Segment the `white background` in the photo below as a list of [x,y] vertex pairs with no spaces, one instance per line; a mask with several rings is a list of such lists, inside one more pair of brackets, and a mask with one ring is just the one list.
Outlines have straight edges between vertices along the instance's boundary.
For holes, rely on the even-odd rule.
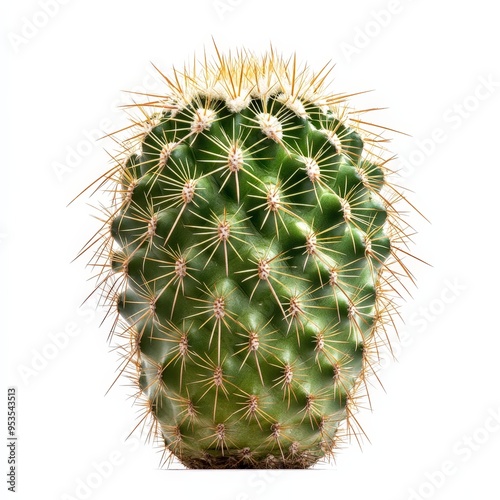
[[[498,362],[500,331],[497,317],[499,293],[498,242],[500,76],[498,15],[491,0],[468,2],[424,0],[320,1],[221,0],[217,1],[27,0],[2,3],[1,25],[2,79],[3,140],[0,239],[3,375],[0,437],[6,434],[6,386],[18,387],[18,499],[198,498],[235,500],[318,497],[392,500],[500,498],[500,380]],[[106,342],[108,324],[99,327],[104,311],[95,312],[93,302],[79,307],[94,286],[84,259],[70,262],[97,227],[85,198],[67,208],[72,198],[108,167],[107,142],[94,139],[123,125],[125,115],[116,106],[126,98],[120,90],[161,90],[152,80],[152,61],[164,70],[212,47],[211,35],[222,50],[243,46],[261,52],[272,43],[280,52],[293,52],[317,69],[330,60],[336,64],[332,91],[351,92],[375,89],[353,101],[354,106],[389,108],[373,114],[374,120],[409,134],[393,136],[391,148],[399,157],[393,165],[401,170],[401,183],[408,188],[411,200],[432,223],[413,213],[409,219],[416,229],[414,252],[433,267],[409,262],[419,284],[401,310],[400,341],[393,341],[398,362],[385,362],[379,373],[385,389],[375,382],[370,392],[373,410],[362,410],[357,416],[370,440],[364,439],[362,449],[354,442],[338,454],[336,463],[305,471],[194,471],[158,469],[160,455],[137,432],[125,441],[137,418],[126,386],[118,384],[105,396],[115,377],[116,357]],[[0,471],[7,471],[7,447],[0,446]]]

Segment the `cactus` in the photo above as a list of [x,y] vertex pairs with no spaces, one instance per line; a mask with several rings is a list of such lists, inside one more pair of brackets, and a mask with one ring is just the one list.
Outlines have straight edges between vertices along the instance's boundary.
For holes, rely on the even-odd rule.
[[139,425],[162,447],[165,462],[174,456],[189,468],[305,468],[333,456],[344,439],[362,432],[354,414],[366,395],[367,376],[374,371],[380,347],[388,345],[387,333],[401,276],[410,275],[400,257],[406,253],[406,226],[395,206],[404,196],[389,182],[384,132],[348,106],[351,95],[330,93],[326,82],[332,67],[328,65],[317,72],[298,64],[295,56],[286,59],[272,50],[259,57],[247,51],[217,56],[168,75],[157,70],[167,89],[164,94],[144,97],[130,108],[136,111],[125,138],[116,135],[119,152],[113,155],[113,167],[97,181],[101,191],[111,192],[110,208],[106,208],[103,228],[85,249],[97,248],[90,262],[99,269],[99,286],[116,317],[112,331],[121,355],[120,371],[132,379],[141,413]]

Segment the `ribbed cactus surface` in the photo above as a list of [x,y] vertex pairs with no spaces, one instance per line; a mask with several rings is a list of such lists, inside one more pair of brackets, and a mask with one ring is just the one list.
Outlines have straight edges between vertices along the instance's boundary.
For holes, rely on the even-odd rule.
[[329,67],[316,73],[271,51],[260,58],[244,50],[234,55],[221,55],[168,76],[160,72],[167,91],[138,104],[129,135],[122,141],[113,169],[104,176],[102,189],[114,194],[95,257],[110,305],[118,311],[114,332],[122,341],[123,363],[120,369],[132,377],[143,412],[142,422],[167,453],[191,468],[273,467],[302,468],[332,454],[346,433],[357,432],[354,413],[365,386],[392,311],[393,282],[402,274],[397,251],[405,240],[394,202],[400,196],[387,182],[388,170],[383,155],[384,134],[347,105],[347,95],[330,93],[325,89]]

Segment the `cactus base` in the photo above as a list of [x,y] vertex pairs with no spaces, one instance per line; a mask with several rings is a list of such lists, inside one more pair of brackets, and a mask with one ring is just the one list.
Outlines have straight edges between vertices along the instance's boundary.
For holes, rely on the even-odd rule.
[[213,456],[208,453],[200,457],[183,460],[180,462],[189,469],[307,469],[318,461],[318,457],[307,453],[303,453],[295,457],[284,458],[278,455],[269,455],[263,458],[254,458],[249,450],[241,450],[224,457]]

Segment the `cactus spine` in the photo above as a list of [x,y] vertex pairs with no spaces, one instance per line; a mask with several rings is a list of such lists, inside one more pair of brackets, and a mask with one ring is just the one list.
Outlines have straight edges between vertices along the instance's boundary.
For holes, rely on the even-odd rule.
[[142,97],[125,139],[115,136],[119,147],[111,168],[99,181],[99,189],[113,193],[102,230],[87,248],[97,248],[91,262],[99,269],[99,285],[116,317],[113,332],[123,356],[120,371],[132,378],[143,413],[140,423],[169,456],[173,456],[191,468],[242,468],[261,467],[304,468],[332,455],[345,437],[361,431],[354,413],[366,391],[367,377],[377,362],[379,348],[388,342],[386,328],[390,324],[399,282],[408,272],[400,257],[405,254],[407,228],[395,205],[404,197],[389,181],[384,132],[348,106],[350,95],[329,93],[326,82],[331,69],[328,65],[316,72],[272,50],[260,57],[245,51],[215,57],[168,75],[158,71],[167,87],[164,94]]

